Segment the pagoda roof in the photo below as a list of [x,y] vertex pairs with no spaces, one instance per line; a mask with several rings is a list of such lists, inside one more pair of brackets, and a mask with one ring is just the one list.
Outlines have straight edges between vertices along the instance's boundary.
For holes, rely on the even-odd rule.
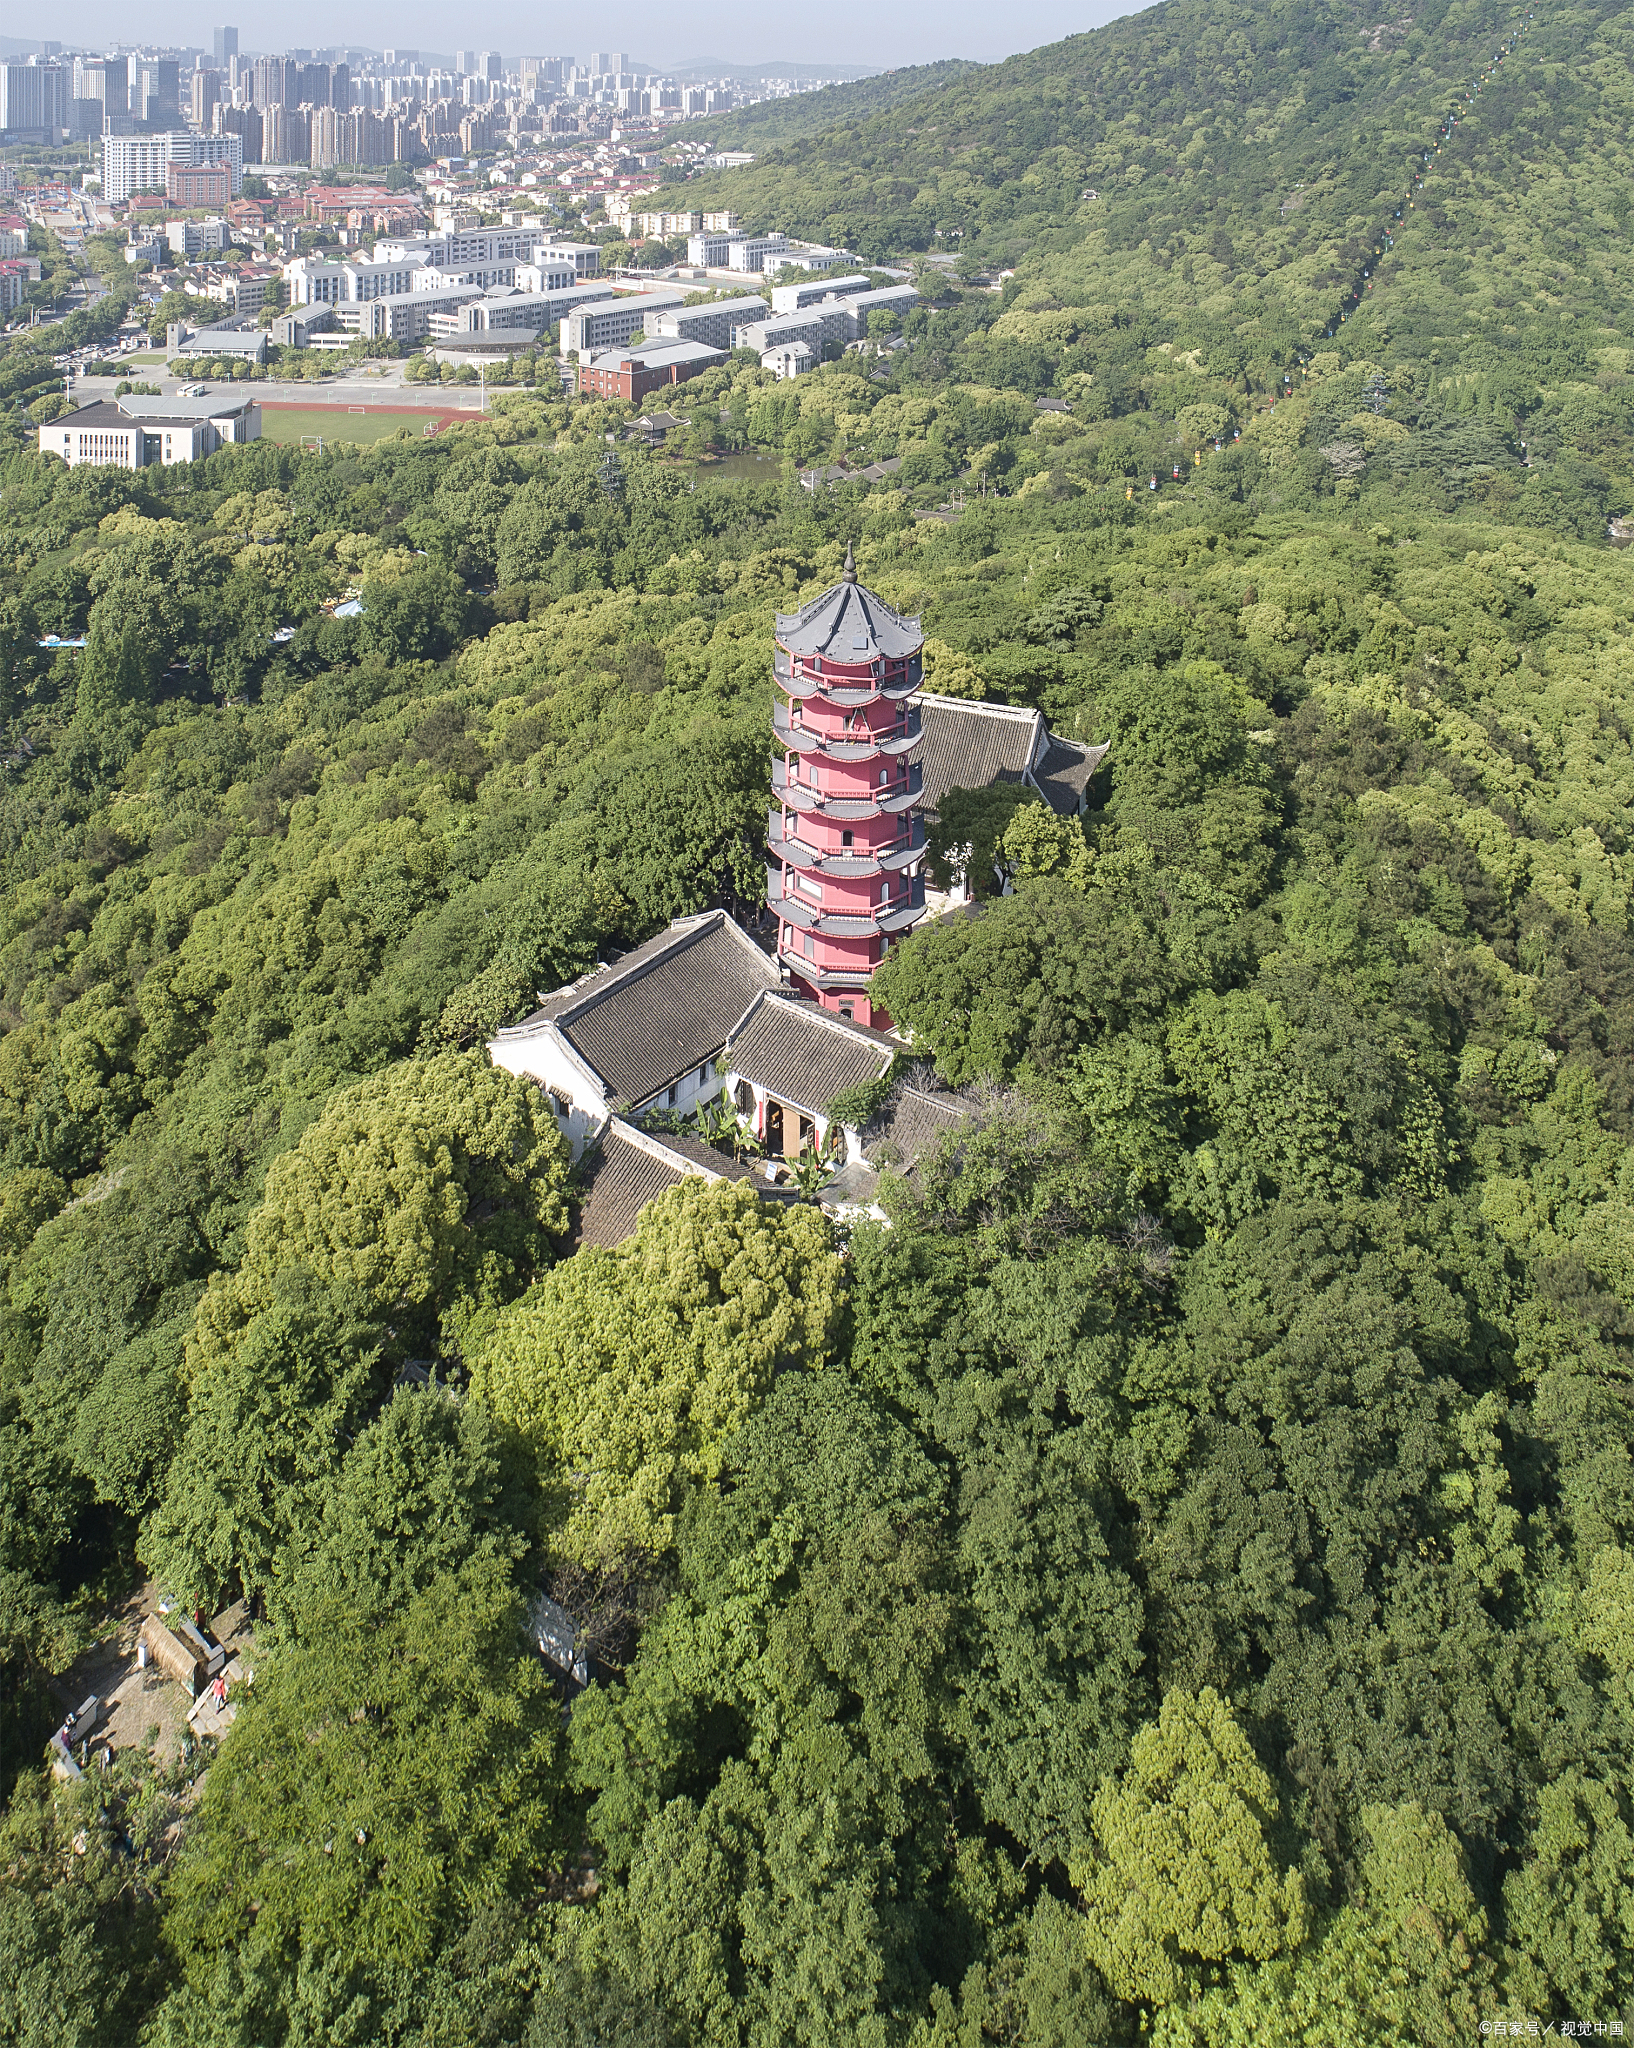
[[919,618],[904,618],[858,581],[849,547],[842,580],[793,614],[776,616],[776,640],[793,654],[810,657],[824,654],[847,666],[868,664],[877,657],[900,659],[917,651],[923,643]]

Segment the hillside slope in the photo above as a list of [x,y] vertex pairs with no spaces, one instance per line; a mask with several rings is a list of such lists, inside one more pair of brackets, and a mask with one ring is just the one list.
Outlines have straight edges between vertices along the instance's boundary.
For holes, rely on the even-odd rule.
[[708,142],[722,148],[737,147],[757,149],[827,132],[839,123],[866,121],[900,106],[903,102],[951,84],[962,75],[988,68],[964,59],[948,59],[921,66],[906,67],[784,98],[764,100],[703,121],[688,121],[675,132],[683,139]]
[[1036,281],[1058,305],[1216,314],[1237,329],[1250,320],[1284,345],[1318,338],[1365,267],[1451,112],[1463,117],[1420,205],[1404,220],[1396,270],[1411,278],[1406,324],[1458,333],[1475,314],[1618,325],[1629,287],[1619,230],[1630,208],[1630,10],[1610,3],[1563,7],[1538,17],[1475,105],[1467,98],[1496,54],[1529,20],[1524,8],[1434,4],[1378,23],[1373,10],[1339,0],[1242,8],[1216,0],[1167,0],[1163,6],[971,75],[915,102],[911,120],[889,113],[774,148],[751,168],[709,182],[697,203],[732,203],[755,225],[776,223],[880,257],[916,249],[961,249],[1020,270],[1024,305]]

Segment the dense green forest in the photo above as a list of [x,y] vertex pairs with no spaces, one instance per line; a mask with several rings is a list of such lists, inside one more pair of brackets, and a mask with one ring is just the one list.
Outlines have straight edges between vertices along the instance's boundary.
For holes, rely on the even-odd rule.
[[[1037,108],[1038,136],[983,153],[982,258],[1016,274],[914,312],[901,349],[777,386],[746,356],[695,379],[668,451],[620,448],[621,490],[601,475],[623,408],[516,399],[437,438],[304,454],[263,443],[162,472],[64,471],[13,429],[0,458],[0,1759],[0,2036],[33,2044],[621,2046],[1462,2043],[1487,2026],[1634,2025],[1634,852],[1634,582],[1606,524],[1633,508],[1634,401],[1617,224],[1628,186],[1623,13],[1541,15],[1445,146],[1357,317],[1316,333],[1396,178],[1386,139],[1433,135],[1520,19],[1429,13],[1380,28],[1319,8],[1225,13],[1179,1],[912,103]],[[574,1170],[540,1095],[488,1066],[484,1036],[611,948],[762,886],[772,615],[833,582],[849,541],[865,581],[925,621],[932,688],[1044,708],[1056,732],[1112,743],[1082,825],[1001,792],[952,805],[994,860],[981,914],[921,931],[879,975],[928,1085],[959,1091],[968,1120],[873,1226],[694,1182],[655,1202],[619,1250],[569,1252]],[[57,1672],[144,1573],[192,1602],[255,1601],[259,1670],[222,1745],[53,1785],[38,1768]],[[542,1587],[580,1620],[603,1674],[565,1715],[518,1623]],[[767,152],[764,191],[857,152],[848,203],[887,205],[864,128]],[[891,488],[802,489],[797,463],[901,454]],[[781,452],[781,481],[719,481],[708,455]],[[1491,126],[1533,72],[1548,128]],[[1127,178],[1089,213],[1114,115]]]

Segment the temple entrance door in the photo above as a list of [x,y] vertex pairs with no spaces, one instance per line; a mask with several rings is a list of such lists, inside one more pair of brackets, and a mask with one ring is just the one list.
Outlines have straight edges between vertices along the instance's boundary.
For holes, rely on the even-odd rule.
[[766,1108],[766,1149],[769,1156],[775,1158],[784,1156],[783,1106],[774,1101],[768,1101]]

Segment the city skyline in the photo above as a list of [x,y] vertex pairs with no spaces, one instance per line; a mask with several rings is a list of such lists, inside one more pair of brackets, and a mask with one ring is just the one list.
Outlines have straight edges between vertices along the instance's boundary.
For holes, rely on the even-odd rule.
[[[639,4],[621,19],[617,41],[651,63],[675,68],[708,65],[778,65],[892,68],[960,57],[989,62],[1084,31],[1138,10],[1108,0],[1077,10],[1054,0],[1033,0],[999,20],[970,4],[883,13],[848,0],[809,24],[791,20],[768,29],[764,15],[735,1],[702,17],[676,19],[670,11]],[[279,10],[275,29],[258,27],[252,13],[237,19],[241,51],[248,54],[305,46],[389,47],[412,44],[435,52],[458,45],[444,9],[365,6],[346,12],[344,44],[338,44],[334,9],[300,0]],[[48,38],[64,47],[107,48],[144,42],[211,53],[216,21],[168,0],[144,8],[136,15],[105,0],[77,9],[69,19],[40,0],[28,0],[9,20],[12,43]],[[561,40],[561,34],[541,26],[534,10],[504,5],[484,18],[481,41],[513,56]]]

